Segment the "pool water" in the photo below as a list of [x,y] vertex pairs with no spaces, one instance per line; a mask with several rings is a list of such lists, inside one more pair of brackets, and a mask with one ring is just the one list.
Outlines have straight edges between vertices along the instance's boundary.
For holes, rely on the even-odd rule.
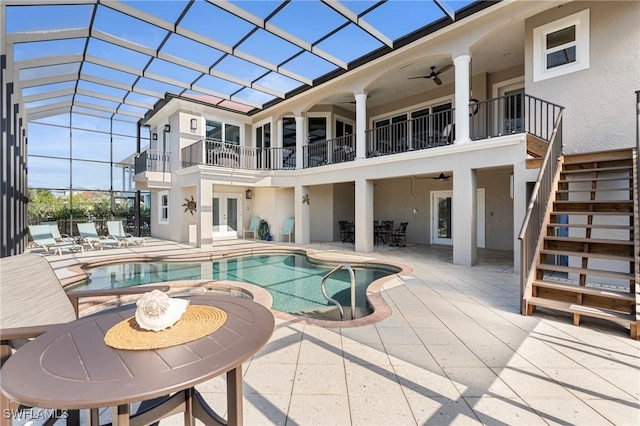
[[[157,262],[118,264],[98,267],[90,269],[90,277],[78,287],[73,288],[85,290],[122,288],[144,284],[178,280],[205,279],[240,281],[260,286],[269,291],[273,298],[273,309],[283,312],[312,317],[325,318],[329,308],[337,312],[335,306],[324,298],[321,291],[321,279],[336,265],[320,265],[310,262],[306,256],[295,254],[268,254],[231,258],[212,262],[192,263],[179,263]],[[372,282],[397,271],[380,269],[355,268],[356,288],[356,307],[359,312],[368,311],[366,296],[366,288]],[[336,300],[345,308],[350,307],[350,279],[348,271],[340,270],[326,281],[326,290],[328,295]]]

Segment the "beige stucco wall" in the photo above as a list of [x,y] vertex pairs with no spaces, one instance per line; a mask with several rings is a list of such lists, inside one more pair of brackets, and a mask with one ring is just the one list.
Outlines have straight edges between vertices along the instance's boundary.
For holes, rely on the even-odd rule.
[[333,195],[334,199],[333,212],[334,219],[332,224],[333,232],[332,240],[337,242],[340,238],[339,220],[355,221],[355,184],[351,182],[348,183],[341,183],[333,185]]
[[510,196],[510,176],[512,172],[511,168],[504,169],[482,170],[477,171],[477,186],[480,188],[486,188],[485,195],[485,248],[501,250],[513,250],[513,200]]
[[333,196],[333,185],[319,185],[309,187],[308,193],[311,207],[310,212],[310,237],[311,241],[333,241],[333,207],[334,203]]
[[[633,146],[635,142],[635,91],[640,88],[640,1],[590,1],[564,4],[561,8],[550,9],[526,20],[525,64],[526,72],[525,88],[528,94],[565,106],[564,123],[564,141],[566,153],[606,150]],[[585,9],[590,8],[590,67],[584,70],[533,83],[533,29]]]

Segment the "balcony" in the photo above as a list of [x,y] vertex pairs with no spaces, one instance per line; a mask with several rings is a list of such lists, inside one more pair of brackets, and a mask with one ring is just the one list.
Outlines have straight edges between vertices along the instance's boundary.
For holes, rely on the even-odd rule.
[[[469,104],[469,134],[471,141],[479,141],[514,134],[527,134],[544,143],[550,138],[561,107],[526,94],[521,93]],[[365,158],[372,158],[436,148],[452,145],[455,140],[455,110],[451,109],[365,130]],[[296,170],[296,147],[250,147],[210,140],[201,140],[181,149],[181,168],[202,165],[258,171]],[[302,168],[311,168],[353,161],[356,159],[356,134],[350,134],[335,138],[302,146]],[[141,153],[136,160],[136,174],[151,171],[169,171],[170,154],[152,150]]]

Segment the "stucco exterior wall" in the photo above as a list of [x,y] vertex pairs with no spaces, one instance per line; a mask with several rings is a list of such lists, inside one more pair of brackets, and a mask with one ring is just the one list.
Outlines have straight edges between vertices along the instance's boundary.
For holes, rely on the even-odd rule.
[[334,203],[333,196],[333,185],[319,185],[309,187],[309,197],[311,209],[310,210],[310,237],[311,241],[333,241],[333,207]]
[[513,213],[513,200],[510,196],[510,176],[512,172],[511,168],[506,169],[486,170],[479,170],[477,173],[477,186],[480,188],[486,188],[485,195],[485,247],[490,249],[503,250],[513,250],[513,240],[514,242],[513,227],[514,222]]
[[[525,64],[526,74],[525,87],[527,93],[565,107],[563,132],[566,153],[585,152],[630,147],[635,143],[635,92],[640,86],[640,1],[616,1],[613,8],[610,1],[566,2],[562,7],[548,10],[526,20]],[[586,9],[590,8],[590,65],[588,69],[533,83],[533,30],[537,27]]]
[[332,225],[333,231],[332,241],[339,241],[340,235],[339,220],[345,220],[353,222],[355,221],[355,183],[340,183],[333,185],[333,197],[334,201],[333,210],[334,219]]

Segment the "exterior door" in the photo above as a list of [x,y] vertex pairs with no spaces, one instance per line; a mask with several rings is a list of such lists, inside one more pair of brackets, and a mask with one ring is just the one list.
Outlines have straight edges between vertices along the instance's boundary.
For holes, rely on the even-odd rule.
[[212,236],[214,240],[227,239],[237,239],[240,230],[239,227],[242,222],[241,217],[242,207],[241,209],[242,198],[240,194],[221,194],[214,195],[213,200],[213,221]]
[[[453,227],[452,223],[453,203],[453,191],[431,191],[431,244],[439,244],[452,245]],[[477,247],[481,248],[485,247],[485,188],[477,188]]]

